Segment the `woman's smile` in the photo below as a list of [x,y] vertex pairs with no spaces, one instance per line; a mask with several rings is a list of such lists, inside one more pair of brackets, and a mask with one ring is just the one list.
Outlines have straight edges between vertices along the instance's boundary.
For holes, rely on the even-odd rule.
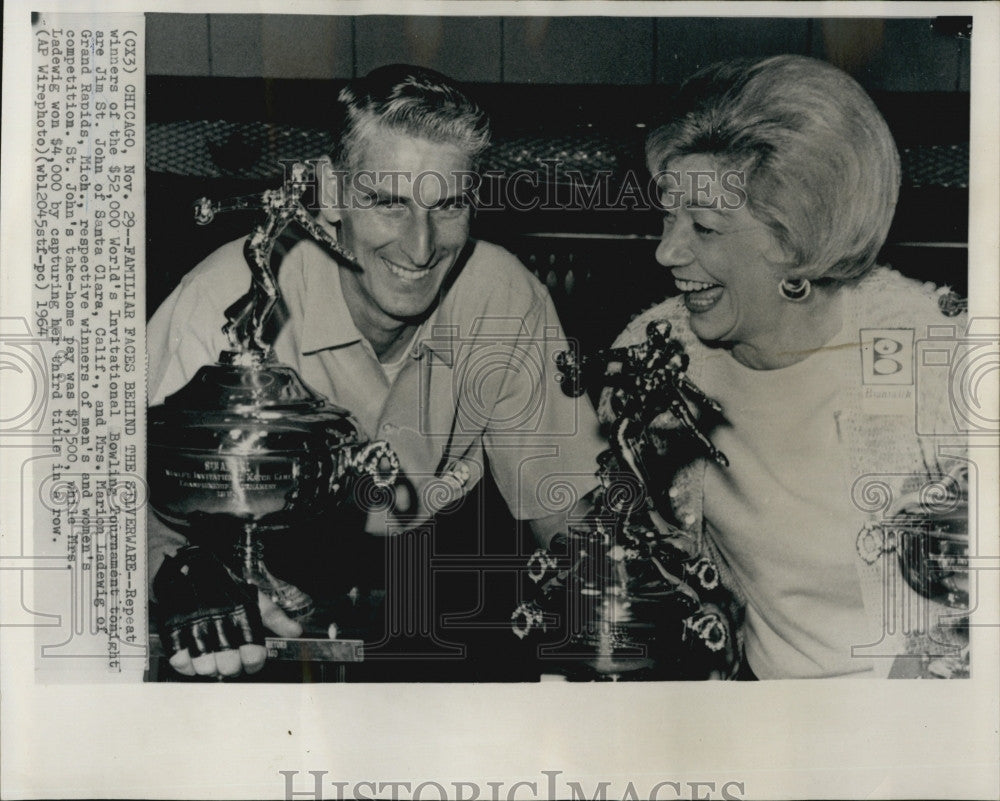
[[725,288],[720,284],[676,278],[675,283],[678,290],[682,292],[684,297],[684,304],[688,311],[694,314],[707,311],[714,307],[720,300]]
[[778,295],[778,286],[787,269],[782,248],[768,226],[754,217],[746,203],[737,207],[725,203],[724,185],[718,176],[725,175],[709,156],[698,154],[681,157],[670,164],[674,175],[682,176],[679,186],[671,185],[670,195],[666,195],[663,235],[656,253],[657,262],[670,270],[690,317],[693,332],[703,341],[729,344],[739,353],[743,346],[760,347],[769,341],[776,320],[782,317],[788,304]]

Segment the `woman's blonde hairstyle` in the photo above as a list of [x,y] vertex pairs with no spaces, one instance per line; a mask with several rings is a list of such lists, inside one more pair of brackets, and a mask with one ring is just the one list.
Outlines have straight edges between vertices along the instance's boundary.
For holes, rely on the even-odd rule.
[[718,169],[743,170],[748,206],[755,217],[770,226],[795,263],[794,276],[838,283],[858,278],[872,267],[888,232],[896,206],[900,181],[899,156],[889,128],[870,97],[848,74],[825,62],[803,56],[783,55],[757,61],[741,60],[708,67],[691,78],[681,89],[670,112],[673,121],[651,132],[646,143],[648,167],[657,174],[673,160],[693,153],[712,156]]

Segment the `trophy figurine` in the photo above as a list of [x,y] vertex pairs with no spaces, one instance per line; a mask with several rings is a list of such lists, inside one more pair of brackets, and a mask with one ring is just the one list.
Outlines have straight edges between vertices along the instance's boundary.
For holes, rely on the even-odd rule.
[[[189,383],[149,411],[149,472],[151,507],[164,521],[185,533],[193,543],[210,548],[242,580],[257,587],[291,617],[306,619],[315,607],[310,595],[273,573],[266,562],[265,543],[306,528],[323,514],[356,496],[358,482],[372,482],[383,489],[396,482],[398,458],[384,441],[368,441],[350,412],[332,404],[308,387],[292,367],[278,363],[265,339],[265,326],[280,294],[270,262],[275,240],[290,223],[295,222],[339,259],[354,262],[353,256],[315,221],[301,201],[309,179],[306,165],[297,164],[280,189],[266,191],[255,199],[267,217],[247,238],[243,251],[252,275],[250,290],[226,311],[229,348],[221,353],[216,364],[202,366]],[[194,211],[199,224],[208,224],[219,211],[254,207],[243,197],[225,205],[199,200]]]
[[607,449],[597,459],[600,485],[593,495],[593,510],[564,536],[557,535],[548,549],[537,549],[527,565],[524,600],[511,617],[512,630],[519,638],[534,637],[539,658],[571,678],[590,680],[661,680],[731,678],[738,672],[741,657],[737,633],[742,612],[710,555],[699,551],[691,537],[663,515],[649,488],[667,484],[650,473],[648,432],[654,419],[672,422],[680,437],[675,444],[727,467],[729,459],[708,440],[700,419],[720,414],[722,409],[687,378],[688,358],[665,320],[649,324],[645,343],[602,351],[587,359],[567,350],[557,355],[558,378],[565,394],[579,397],[590,379],[600,378],[608,389],[605,396],[612,419]]

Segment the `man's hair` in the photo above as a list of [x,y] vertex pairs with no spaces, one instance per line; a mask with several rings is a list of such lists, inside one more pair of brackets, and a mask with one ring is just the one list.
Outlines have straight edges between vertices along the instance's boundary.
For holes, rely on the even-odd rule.
[[338,169],[353,170],[361,167],[357,162],[361,151],[360,145],[380,129],[393,131],[443,144],[451,144],[467,152],[474,166],[490,142],[490,124],[486,114],[454,81],[433,70],[404,64],[396,64],[377,68],[363,77],[355,79],[342,89],[338,97],[337,121],[334,126],[334,144],[330,154],[331,160]]
[[673,121],[653,131],[646,140],[647,162],[653,174],[667,168],[669,162],[686,155],[703,154],[713,158],[717,169],[743,170],[750,213],[770,227],[794,260],[797,276],[837,283],[858,278],[873,266],[893,218],[900,182],[900,159],[888,126],[869,96],[851,77],[831,64],[802,56],[784,55],[757,61],[739,60],[709,67],[686,81],[670,110]]

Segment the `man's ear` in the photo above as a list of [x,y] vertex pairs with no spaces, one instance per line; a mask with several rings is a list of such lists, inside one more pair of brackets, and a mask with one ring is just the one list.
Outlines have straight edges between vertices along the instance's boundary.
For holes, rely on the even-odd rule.
[[317,189],[317,194],[320,215],[329,223],[334,224],[340,222],[345,202],[345,191],[346,175],[345,171],[336,169],[327,155],[315,162]]

